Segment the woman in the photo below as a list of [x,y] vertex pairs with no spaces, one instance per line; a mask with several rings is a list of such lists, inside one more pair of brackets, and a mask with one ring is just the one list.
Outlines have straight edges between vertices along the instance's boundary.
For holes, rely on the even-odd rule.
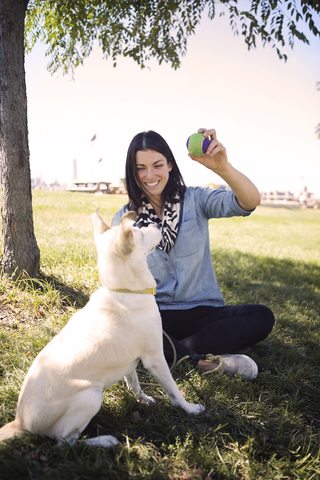
[[[255,344],[267,337],[274,325],[274,316],[270,309],[261,305],[248,305],[226,306],[214,274],[209,242],[208,219],[213,218],[249,215],[260,202],[259,192],[252,182],[229,163],[225,147],[217,140],[215,130],[198,129],[199,133],[210,139],[210,144],[205,154],[199,157],[188,156],[193,160],[219,175],[230,187],[232,191],[195,187],[186,187],[173,155],[166,141],[157,132],[149,131],[136,135],[129,146],[126,163],[126,181],[129,203],[118,211],[112,221],[112,225],[117,225],[125,211],[132,210],[138,214],[136,225],[140,227],[157,222],[162,230],[162,240],[153,253],[148,256],[148,265],[157,283],[156,299],[162,318],[163,329],[173,342],[178,359],[188,355],[191,362],[198,365],[205,371],[215,370],[218,365],[217,360],[208,354],[220,355],[222,362],[223,370],[235,374],[240,374],[249,379],[254,379],[259,371],[256,364],[249,356],[231,353]],[[167,362],[172,361],[172,348],[165,337],[164,349]]]

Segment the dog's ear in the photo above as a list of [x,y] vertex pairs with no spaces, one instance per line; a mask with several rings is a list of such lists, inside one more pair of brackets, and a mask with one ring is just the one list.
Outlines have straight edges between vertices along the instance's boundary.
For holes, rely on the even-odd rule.
[[136,213],[132,211],[129,211],[127,212],[123,215],[122,220],[132,220],[130,221],[135,222],[137,217]]
[[100,215],[99,212],[99,207],[96,212],[93,214],[91,216],[94,228],[94,234],[95,240],[105,232],[109,230],[110,228],[104,221]]
[[119,253],[124,256],[129,255],[132,251],[134,247],[134,240],[132,231],[132,227],[136,219],[136,214],[131,211],[125,214],[122,218],[119,225],[119,229],[117,235],[116,241],[115,243]]

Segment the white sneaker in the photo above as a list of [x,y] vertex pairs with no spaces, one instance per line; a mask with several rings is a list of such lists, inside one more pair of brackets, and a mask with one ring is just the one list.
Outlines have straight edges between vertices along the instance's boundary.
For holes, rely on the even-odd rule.
[[255,379],[258,373],[258,368],[256,363],[249,357],[245,355],[241,354],[229,354],[225,355],[221,355],[222,361],[222,372],[226,371],[234,375],[240,374],[245,378],[250,380]]

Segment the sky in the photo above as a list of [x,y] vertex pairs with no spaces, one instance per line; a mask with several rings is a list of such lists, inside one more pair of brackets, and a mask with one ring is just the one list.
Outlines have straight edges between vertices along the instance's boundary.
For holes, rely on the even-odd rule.
[[320,198],[320,141],[315,134],[316,125],[320,122],[320,92],[316,88],[316,82],[320,80],[320,41],[306,32],[311,44],[306,46],[297,40],[293,50],[287,48],[288,62],[280,61],[274,48],[260,45],[254,50],[248,50],[241,36],[234,36],[227,16],[210,20],[204,15],[193,36],[188,39],[187,55],[182,58],[182,67],[176,71],[166,64],[159,66],[155,60],[150,61],[147,68],[142,70],[132,59],[119,57],[116,69],[111,59],[105,60],[97,44],[84,64],[76,69],[74,79],[59,72],[52,75],[45,69],[50,60],[45,55],[46,47],[38,43],[25,60],[28,103],[28,121],[31,171],[32,179],[41,175],[48,184],[56,179],[61,183],[72,183],[73,159],[77,160],[78,180],[102,180],[119,184],[119,178],[123,178],[126,155],[131,139],[140,131],[155,130],[165,138],[172,150],[187,185],[205,185],[211,183],[223,183],[217,175],[191,160],[187,155],[186,142],[189,135],[201,128],[215,128],[218,138],[226,148],[230,163],[253,181],[260,191],[289,190],[297,195],[305,185]]

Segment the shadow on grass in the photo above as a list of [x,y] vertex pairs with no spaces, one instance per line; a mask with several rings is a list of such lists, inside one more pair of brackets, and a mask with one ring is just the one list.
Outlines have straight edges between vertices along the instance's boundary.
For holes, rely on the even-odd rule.
[[[312,455],[316,458],[318,447],[317,432],[308,425],[303,415],[306,410],[299,392],[292,395],[285,382],[281,379],[282,389],[275,383],[268,383],[264,374],[260,380],[248,382],[237,377],[225,376],[203,377],[203,392],[206,402],[206,412],[196,417],[168,404],[168,400],[158,399],[158,403],[148,406],[138,403],[124,388],[118,387],[111,388],[100,411],[92,420],[84,433],[87,437],[109,434],[116,436],[122,444],[114,449],[95,449],[80,443],[73,448],[66,446],[60,450],[54,442],[39,436],[29,436],[11,441],[7,446],[0,446],[0,470],[6,474],[2,479],[17,478],[52,478],[56,479],[93,478],[97,479],[140,478],[168,479],[172,478],[205,479],[214,465],[217,476],[207,478],[231,479],[244,478],[237,475],[224,476],[222,465],[228,462],[228,456],[232,454],[234,464],[241,462],[261,462],[261,467],[269,461],[273,464],[279,461],[283,470],[289,475],[305,456]],[[176,465],[178,469],[183,465],[189,472],[189,476],[177,475],[170,476]],[[187,392],[188,400],[194,401],[191,386]],[[281,478],[261,475],[247,478]],[[33,473],[30,477],[22,476],[28,471]],[[287,460],[286,469],[283,463],[284,456]],[[307,475],[298,478],[313,478]]]
[[[252,255],[236,252],[231,255],[223,251],[213,254],[213,261],[216,266],[217,279],[227,304],[258,303],[266,305],[273,310],[276,320],[273,331],[266,340],[246,350],[253,353],[259,363],[268,371],[276,372],[287,371],[294,366],[308,366],[310,370],[319,366],[320,362],[320,267],[315,264],[265,257],[256,257]],[[319,380],[320,372],[313,371],[313,375]]]
[[0,327],[4,327],[9,330],[16,329],[30,323],[36,324],[37,322],[42,321],[47,317],[55,318],[55,322],[59,323],[60,317],[65,322],[66,318],[70,316],[74,311],[84,307],[88,303],[90,296],[89,289],[86,285],[68,284],[62,281],[60,278],[40,272],[37,278],[33,279],[29,277],[17,279],[12,279],[4,277],[1,278],[0,287],[1,302],[0,309]]
[[78,309],[84,307],[88,302],[90,298],[89,291],[86,285],[82,285],[81,288],[74,286],[68,285],[52,274],[48,275],[40,271],[39,278],[38,288],[44,292],[48,285],[49,287],[58,292],[61,299],[63,305],[71,305]]
[[219,270],[218,280],[220,284],[222,282],[230,286],[236,284],[237,280],[241,279],[245,284],[252,284],[252,282],[257,282],[262,285],[263,284],[271,288],[275,288],[279,286],[295,288],[293,287],[309,286],[312,290],[316,287],[320,290],[320,266],[302,261],[293,261],[286,259],[279,259],[272,257],[258,257],[250,254],[237,251],[231,253],[223,250],[218,250],[211,254],[215,271]]
[[71,305],[77,309],[85,306],[90,298],[89,290],[85,283],[85,278],[84,283],[79,286],[68,284],[62,281],[61,278],[57,277],[52,274],[48,275],[41,271],[40,271],[39,275],[35,278],[26,277],[14,279],[5,278],[4,289],[5,290],[7,286],[17,288],[21,291],[40,293],[44,295],[51,295],[55,294],[61,301],[62,305],[66,306]]
[[308,327],[309,334],[312,330],[319,331],[318,321],[320,313],[320,266],[300,261],[296,262],[285,259],[277,259],[270,257],[257,257],[253,255],[237,252],[230,254],[223,251],[217,251],[212,256],[218,282],[225,298],[226,304],[262,303],[273,310],[278,324],[291,326],[292,330]]
[[[25,437],[0,446],[0,470],[4,479],[19,478],[93,478],[97,479],[140,478],[169,478],[168,469],[173,469],[175,460],[184,461],[189,469],[189,478],[205,478],[213,465],[217,474],[216,478],[244,478],[234,474],[224,474],[223,466],[233,454],[234,473],[240,460],[242,464],[260,462],[261,473],[269,460],[284,478],[312,478],[307,471],[304,477],[298,477],[299,463],[309,455],[316,459],[319,448],[320,422],[320,403],[319,396],[320,378],[319,363],[320,266],[285,259],[263,258],[237,252],[230,254],[220,250],[212,255],[216,274],[227,304],[262,303],[273,309],[277,323],[268,338],[245,351],[258,363],[260,374],[252,383],[229,375],[202,377],[193,390],[186,380],[188,368],[181,366],[174,375],[180,388],[186,390],[188,401],[204,403],[207,409],[205,413],[196,417],[186,414],[160,397],[156,405],[147,406],[138,403],[123,387],[115,386],[106,392],[104,404],[98,414],[92,419],[84,433],[88,437],[100,434],[112,434],[122,442],[120,446],[110,450],[96,450],[81,443],[74,448],[59,449],[54,442],[38,436]],[[59,292],[66,305],[76,303],[80,308],[87,303],[89,296],[86,290],[67,285],[54,277],[41,274],[44,290],[46,285]],[[195,464],[202,470],[197,477],[191,475]],[[160,390],[152,388],[145,393],[157,396]],[[274,476],[262,475],[258,478],[281,478]]]

